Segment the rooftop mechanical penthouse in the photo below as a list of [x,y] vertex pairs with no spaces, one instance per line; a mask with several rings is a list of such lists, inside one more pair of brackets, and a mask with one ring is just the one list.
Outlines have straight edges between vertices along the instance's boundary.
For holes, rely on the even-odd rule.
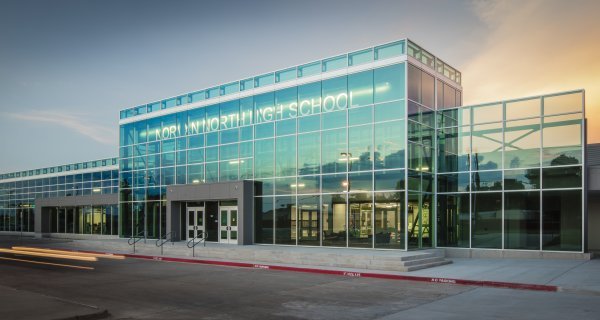
[[[69,209],[60,203],[69,197],[60,186],[46,194],[28,186],[23,197],[23,181],[30,179],[28,172],[5,174],[0,181],[4,230],[16,231],[20,200],[35,198],[36,235],[54,235],[61,232],[114,235],[125,237],[140,235],[150,238],[172,236],[181,241],[205,236],[208,241],[241,244],[292,245],[409,250],[434,247],[511,250],[585,252],[586,232],[585,133],[584,92],[580,90],[472,106],[462,106],[461,73],[412,42],[406,39],[256,76],[120,111],[118,222],[111,220],[109,232],[106,217],[115,215],[117,199],[113,198],[108,215],[90,213],[89,221],[83,209],[80,217],[68,218]],[[68,220],[81,221],[81,229],[70,228]],[[90,195],[89,202],[100,203]]]

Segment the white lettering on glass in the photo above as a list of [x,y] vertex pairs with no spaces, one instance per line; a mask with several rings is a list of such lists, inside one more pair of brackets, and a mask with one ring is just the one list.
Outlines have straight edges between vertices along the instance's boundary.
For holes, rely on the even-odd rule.
[[205,130],[209,132],[221,129],[227,129],[237,127],[239,124],[243,126],[252,124],[253,113],[255,115],[257,123],[272,121],[276,119],[293,118],[300,116],[305,116],[322,112],[330,112],[338,110],[343,110],[353,105],[353,93],[351,90],[348,94],[344,92],[337,95],[328,95],[323,98],[319,97],[293,102],[288,105],[282,104],[275,106],[271,106],[263,107],[254,111],[250,110],[204,119],[193,121],[183,125],[183,133],[180,125],[167,126],[159,129],[155,129],[156,140],[168,139],[184,135],[192,135],[201,133]]

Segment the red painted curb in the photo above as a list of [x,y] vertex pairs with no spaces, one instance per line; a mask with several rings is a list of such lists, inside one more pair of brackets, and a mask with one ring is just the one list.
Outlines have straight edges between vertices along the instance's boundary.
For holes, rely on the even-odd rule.
[[256,264],[244,262],[223,261],[215,260],[196,259],[169,257],[143,255],[137,254],[121,254],[115,253],[80,250],[71,250],[68,251],[102,254],[111,254],[120,255],[131,258],[159,261],[190,263],[223,266],[247,268],[253,268],[283,271],[299,272],[321,274],[336,275],[352,277],[374,278],[383,279],[413,281],[450,284],[464,285],[485,287],[540,291],[555,292],[559,290],[559,286],[519,283],[494,281],[461,279],[415,276],[393,274],[362,272],[355,272],[339,270],[323,269],[263,264]]

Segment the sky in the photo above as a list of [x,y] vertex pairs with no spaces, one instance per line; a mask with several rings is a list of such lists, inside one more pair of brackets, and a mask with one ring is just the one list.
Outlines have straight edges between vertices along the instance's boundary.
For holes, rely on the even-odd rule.
[[600,0],[552,1],[420,1],[348,0],[210,1],[56,0],[50,1],[0,0],[0,173],[118,156],[118,118],[119,110],[278,69],[407,37],[461,71],[463,79],[464,104],[474,104],[582,88],[586,90],[586,115],[588,119],[588,143],[600,142],[600,18]]

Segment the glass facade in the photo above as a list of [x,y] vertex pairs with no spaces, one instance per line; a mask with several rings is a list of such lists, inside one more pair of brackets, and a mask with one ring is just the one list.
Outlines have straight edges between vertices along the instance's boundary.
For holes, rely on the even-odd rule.
[[583,251],[583,203],[584,105],[583,90],[530,98],[455,108],[438,111],[438,191],[437,197],[438,215],[438,247],[450,247],[533,250],[566,251]]
[[389,65],[254,95],[154,118],[121,125],[120,196],[122,234],[127,235],[145,230],[151,238],[162,234],[166,224],[166,186],[174,184],[190,184],[249,179],[256,181],[255,200],[255,243],[369,247],[404,248],[405,239],[404,212],[405,193],[406,103],[406,63],[394,63]]
[[[34,232],[34,219],[35,199],[91,195],[98,194],[118,194],[118,157],[100,160],[5,174],[0,176],[0,231],[15,231]],[[85,207],[65,208],[51,208],[51,232],[60,233],[78,233],[117,234],[118,227],[114,226],[114,232],[105,223],[112,224],[112,217],[118,216],[117,206],[100,206],[90,211],[96,218],[95,227],[84,228],[75,226],[79,222],[83,223],[80,209]],[[66,212],[74,212],[75,216],[66,214]]]
[[50,217],[50,233],[89,235],[118,235],[119,230],[118,225],[118,204],[112,205],[83,206],[63,207],[49,207],[47,213]]
[[[582,206],[574,207],[575,199],[582,200],[583,118],[583,92],[572,92],[472,106],[462,107],[461,73],[412,42],[405,40],[262,75],[204,91],[199,104],[156,117],[125,115],[120,127],[120,201],[122,235],[126,236],[145,230],[149,237],[157,237],[166,226],[166,186],[174,184],[191,184],[241,180],[255,180],[254,242],[260,244],[402,249],[441,247],[496,249],[582,251]],[[307,81],[311,75],[322,75],[317,79]],[[556,201],[551,211],[544,206]],[[189,95],[188,103],[196,101]]]
[[[34,198],[119,192],[119,206],[51,207],[51,229],[57,233],[140,235],[155,239],[167,233],[167,186],[247,180],[254,181],[253,243],[266,244],[408,250],[437,247],[513,250],[582,251],[584,211],[584,92],[576,91],[462,107],[461,73],[419,46],[406,39],[232,82],[121,111],[119,157],[109,160],[119,168],[83,174],[57,174],[94,166],[95,162],[0,175],[0,209],[4,230],[14,231],[22,220],[30,231],[33,225],[31,207]],[[198,202],[217,204],[213,199],[191,199]]]
[[407,39],[401,40],[325,59],[237,81],[228,84],[189,93],[121,111],[119,119],[125,119],[157,111],[217,98],[262,87],[317,75],[350,67],[401,56],[408,55],[429,67],[450,81],[461,85],[461,73],[441,60]]

